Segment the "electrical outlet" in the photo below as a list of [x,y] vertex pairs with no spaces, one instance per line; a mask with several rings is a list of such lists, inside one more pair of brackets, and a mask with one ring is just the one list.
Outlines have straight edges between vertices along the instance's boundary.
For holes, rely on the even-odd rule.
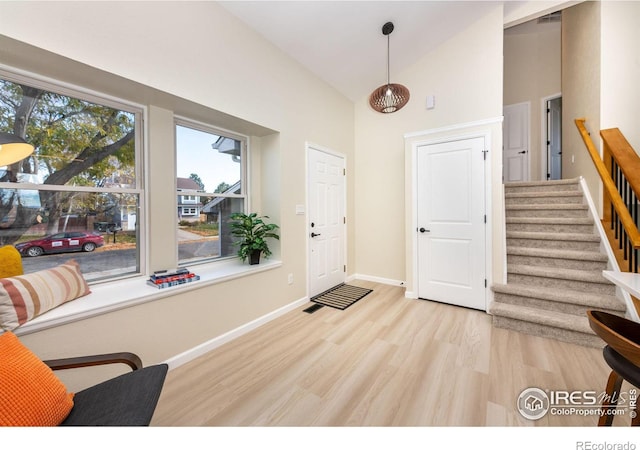
[[291,273],[289,274],[288,275],[288,283],[289,285],[293,284],[294,279],[293,278],[293,274]]

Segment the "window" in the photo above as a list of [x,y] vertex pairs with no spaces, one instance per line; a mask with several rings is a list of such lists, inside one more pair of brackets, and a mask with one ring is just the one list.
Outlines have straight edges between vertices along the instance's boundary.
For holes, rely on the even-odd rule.
[[141,272],[139,218],[143,196],[140,154],[140,137],[141,110],[132,106],[55,86],[36,80],[0,73],[0,131],[18,134],[36,147],[32,155],[9,166],[0,167],[0,245],[14,245],[22,252],[25,273],[55,266],[71,258],[76,259],[88,281]]
[[246,167],[246,138],[218,130],[214,128],[180,119],[176,125],[177,181],[178,209],[178,250],[180,264],[233,256],[237,253],[229,227],[229,216],[235,212],[244,212],[247,202],[245,181]]
[[197,214],[197,209],[195,208],[182,208],[182,215],[184,216],[188,215],[192,216]]

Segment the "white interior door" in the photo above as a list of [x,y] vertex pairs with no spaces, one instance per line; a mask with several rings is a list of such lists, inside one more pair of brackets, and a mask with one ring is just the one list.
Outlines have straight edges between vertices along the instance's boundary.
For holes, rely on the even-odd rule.
[[327,290],[345,281],[346,274],[345,259],[345,177],[345,159],[338,155],[312,147],[308,147],[308,206],[309,272],[309,293],[311,297]]
[[503,139],[503,182],[508,182],[529,181],[528,155],[529,151],[530,106],[528,102],[504,106]]
[[417,190],[418,294],[420,298],[438,301],[482,310],[486,310],[485,263],[485,200],[484,189],[485,179],[484,138],[480,137],[420,146],[417,150]]
[[561,111],[562,98],[560,97],[548,101],[547,113],[547,134],[548,156],[548,179],[554,180],[558,180],[562,178],[562,162],[561,139],[562,109]]

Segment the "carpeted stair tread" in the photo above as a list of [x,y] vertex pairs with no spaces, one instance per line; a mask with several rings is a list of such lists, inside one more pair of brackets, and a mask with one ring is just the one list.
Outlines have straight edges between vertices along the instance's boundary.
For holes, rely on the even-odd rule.
[[555,311],[549,311],[521,306],[516,306],[504,303],[495,302],[489,307],[489,312],[493,315],[505,317],[531,323],[544,325],[591,335],[596,335],[590,328],[587,316],[579,317],[572,314],[568,314]]
[[516,296],[534,298],[564,303],[568,303],[583,306],[592,309],[604,309],[614,311],[619,311],[623,313],[626,311],[626,307],[617,297],[603,294],[590,293],[565,289],[549,288],[520,284],[494,284],[492,287],[492,292]]
[[598,235],[591,233],[573,233],[551,232],[513,231],[506,231],[506,238],[519,239],[546,240],[576,241],[591,242],[600,242],[600,238]]
[[551,268],[527,265],[510,265],[507,269],[507,274],[517,274],[540,277],[558,279],[580,281],[590,283],[614,285],[602,275],[602,271],[593,271],[562,268],[555,267]]
[[551,198],[556,197],[578,197],[582,198],[583,196],[581,191],[532,191],[520,192],[509,192],[505,193],[505,198],[509,199],[518,198],[528,199],[532,198],[549,197]]
[[575,178],[571,179],[551,180],[542,182],[538,181],[509,182],[504,184],[505,188],[514,187],[531,187],[550,186],[579,185],[579,178]]
[[540,218],[536,217],[513,217],[506,217],[506,224],[537,224],[544,225],[551,224],[574,225],[594,225],[594,221],[592,219],[583,217],[560,217],[554,218],[544,217]]
[[569,250],[561,249],[540,248],[528,247],[509,246],[507,249],[507,254],[511,255],[528,256],[532,256],[548,258],[565,259],[585,261],[586,260],[590,261],[607,262],[608,258],[606,255],[598,252],[590,251]]
[[588,206],[584,204],[578,203],[558,203],[556,204],[508,204],[504,206],[507,211],[512,210],[557,210],[561,211],[566,210],[581,210],[588,211]]

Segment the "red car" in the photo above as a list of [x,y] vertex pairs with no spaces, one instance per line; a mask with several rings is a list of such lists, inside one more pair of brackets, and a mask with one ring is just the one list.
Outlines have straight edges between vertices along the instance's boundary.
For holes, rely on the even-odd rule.
[[90,252],[99,247],[104,245],[104,239],[100,234],[85,232],[61,232],[38,239],[16,244],[15,246],[21,254],[34,257],[49,253],[58,253],[80,251]]

